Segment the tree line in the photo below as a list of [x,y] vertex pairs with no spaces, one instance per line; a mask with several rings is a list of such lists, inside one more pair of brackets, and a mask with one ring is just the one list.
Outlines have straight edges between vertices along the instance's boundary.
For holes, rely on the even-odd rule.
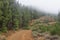
[[14,30],[19,29],[24,27],[28,27],[29,20],[30,21],[33,19],[40,18],[38,17],[46,15],[42,12],[40,12],[36,10],[22,5],[17,2],[15,1],[17,0],[0,0],[0,31],[5,32],[8,30]]
[[[15,1],[17,0],[0,0],[0,31],[2,32],[6,32],[8,30],[16,30],[22,28],[30,26],[28,25],[29,21],[30,21],[34,19],[41,18],[39,17],[44,16],[48,15],[49,16],[46,12],[40,11],[37,10],[31,7],[28,7],[18,3],[18,2]],[[60,20],[60,11],[58,15],[58,17],[59,22]],[[56,20],[57,18],[57,17],[56,17],[54,16]],[[51,15],[50,14],[50,16],[51,16]],[[52,14],[52,16],[53,16],[53,15]]]

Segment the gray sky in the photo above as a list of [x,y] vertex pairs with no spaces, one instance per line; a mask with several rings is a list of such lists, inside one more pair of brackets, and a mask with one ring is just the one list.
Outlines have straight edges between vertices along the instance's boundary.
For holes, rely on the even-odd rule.
[[43,10],[47,12],[55,13],[59,13],[57,12],[60,11],[60,0],[19,0],[19,3],[21,3],[27,6],[32,6],[37,8],[41,10]]

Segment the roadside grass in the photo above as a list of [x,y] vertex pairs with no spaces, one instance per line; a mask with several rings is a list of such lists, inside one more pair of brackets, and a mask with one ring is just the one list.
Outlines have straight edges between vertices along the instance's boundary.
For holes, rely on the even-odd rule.
[[[50,24],[46,23],[47,25],[46,27],[43,23],[39,22],[36,21],[31,27],[30,25],[30,28],[33,32],[34,35],[38,35],[36,34],[41,33],[48,32],[52,35],[60,35],[60,23],[58,21],[57,23],[53,25],[48,25]],[[43,25],[40,25],[41,24]]]

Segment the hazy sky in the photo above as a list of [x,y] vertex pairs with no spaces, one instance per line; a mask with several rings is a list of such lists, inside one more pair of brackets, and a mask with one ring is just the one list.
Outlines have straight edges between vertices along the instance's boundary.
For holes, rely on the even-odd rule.
[[43,10],[47,12],[58,13],[59,10],[60,12],[60,0],[19,0],[19,3],[21,3],[27,6],[28,4],[28,6],[32,6],[37,8],[41,10]]

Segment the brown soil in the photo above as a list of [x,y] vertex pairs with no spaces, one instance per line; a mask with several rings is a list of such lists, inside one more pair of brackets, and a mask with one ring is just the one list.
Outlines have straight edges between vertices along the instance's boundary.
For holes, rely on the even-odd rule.
[[30,30],[21,30],[17,32],[10,36],[8,36],[6,40],[34,40],[33,36],[32,35],[32,31]]

